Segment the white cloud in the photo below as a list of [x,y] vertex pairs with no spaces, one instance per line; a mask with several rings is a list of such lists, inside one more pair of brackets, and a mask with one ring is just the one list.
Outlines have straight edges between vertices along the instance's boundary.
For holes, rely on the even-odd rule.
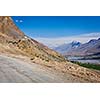
[[24,22],[22,21],[24,20],[19,20],[20,23]]
[[18,22],[18,20],[14,20],[17,22]]
[[56,47],[57,46],[65,43],[69,43],[73,41],[78,41],[82,43],[88,42],[88,41],[92,39],[96,39],[100,38],[100,33],[90,33],[81,35],[73,36],[65,37],[51,38],[44,38],[38,37],[40,38],[33,38],[36,40],[46,45],[48,45],[46,46],[53,48],[51,47]]
[[22,23],[24,21],[22,20],[14,20],[18,23]]

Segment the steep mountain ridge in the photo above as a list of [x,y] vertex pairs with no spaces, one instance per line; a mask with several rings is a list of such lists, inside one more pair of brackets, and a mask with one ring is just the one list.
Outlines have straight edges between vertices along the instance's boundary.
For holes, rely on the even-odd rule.
[[[3,49],[2,52],[6,52],[16,54],[20,54],[30,57],[30,59],[35,61],[37,63],[46,63],[46,64],[50,62],[51,60],[51,62],[58,61],[63,61],[66,59],[63,57],[58,53],[52,50],[40,43],[32,39],[27,36],[22,32],[18,29],[18,27],[14,24],[12,19],[10,18],[12,17],[5,16],[4,17],[0,17],[0,43],[4,45],[3,46],[1,45]],[[5,44],[5,48],[4,46]]]

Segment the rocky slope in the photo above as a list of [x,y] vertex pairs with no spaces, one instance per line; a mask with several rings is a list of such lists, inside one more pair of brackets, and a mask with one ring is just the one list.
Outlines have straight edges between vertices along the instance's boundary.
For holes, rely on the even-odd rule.
[[[11,18],[11,17],[6,16],[4,17],[0,17],[0,42],[3,38],[7,40],[5,40],[6,41],[12,39],[16,39],[16,40],[21,38],[24,37],[24,33],[21,32],[18,28],[17,26],[16,28],[16,26],[13,22]],[[4,39],[3,41],[4,43]],[[6,38],[4,38],[4,37],[5,37]]]
[[18,29],[18,27],[14,24],[12,19],[9,17],[3,16],[5,17],[0,17],[0,53],[7,54],[11,55],[11,54],[19,56],[18,55],[29,57],[28,58],[28,59],[35,63],[42,65],[45,67],[59,71],[65,74],[66,73],[68,73],[76,77],[76,78],[78,77],[83,80],[88,80],[90,82],[100,82],[100,73],[97,71],[84,68],[70,62],[66,61],[64,57],[58,53],[52,50],[40,43],[32,39],[27,36],[22,32]]

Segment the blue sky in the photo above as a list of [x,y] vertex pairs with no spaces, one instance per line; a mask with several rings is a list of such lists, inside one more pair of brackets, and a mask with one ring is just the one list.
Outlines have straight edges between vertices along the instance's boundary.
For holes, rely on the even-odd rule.
[[38,37],[49,38],[62,37],[78,35],[86,34],[87,33],[100,32],[100,17],[95,17],[91,16],[85,17],[87,16],[83,17],[85,16],[82,17],[82,16],[77,17],[73,16],[72,17],[64,16],[48,16],[50,17],[46,16],[13,16],[12,18],[17,26],[27,35],[33,37]]

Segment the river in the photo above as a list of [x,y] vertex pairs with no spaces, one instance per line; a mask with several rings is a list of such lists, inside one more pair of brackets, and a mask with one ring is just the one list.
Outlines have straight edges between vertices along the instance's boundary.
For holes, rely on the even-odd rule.
[[75,61],[83,63],[98,64],[100,64],[100,59],[83,59],[83,57],[67,57],[67,59],[71,61]]

